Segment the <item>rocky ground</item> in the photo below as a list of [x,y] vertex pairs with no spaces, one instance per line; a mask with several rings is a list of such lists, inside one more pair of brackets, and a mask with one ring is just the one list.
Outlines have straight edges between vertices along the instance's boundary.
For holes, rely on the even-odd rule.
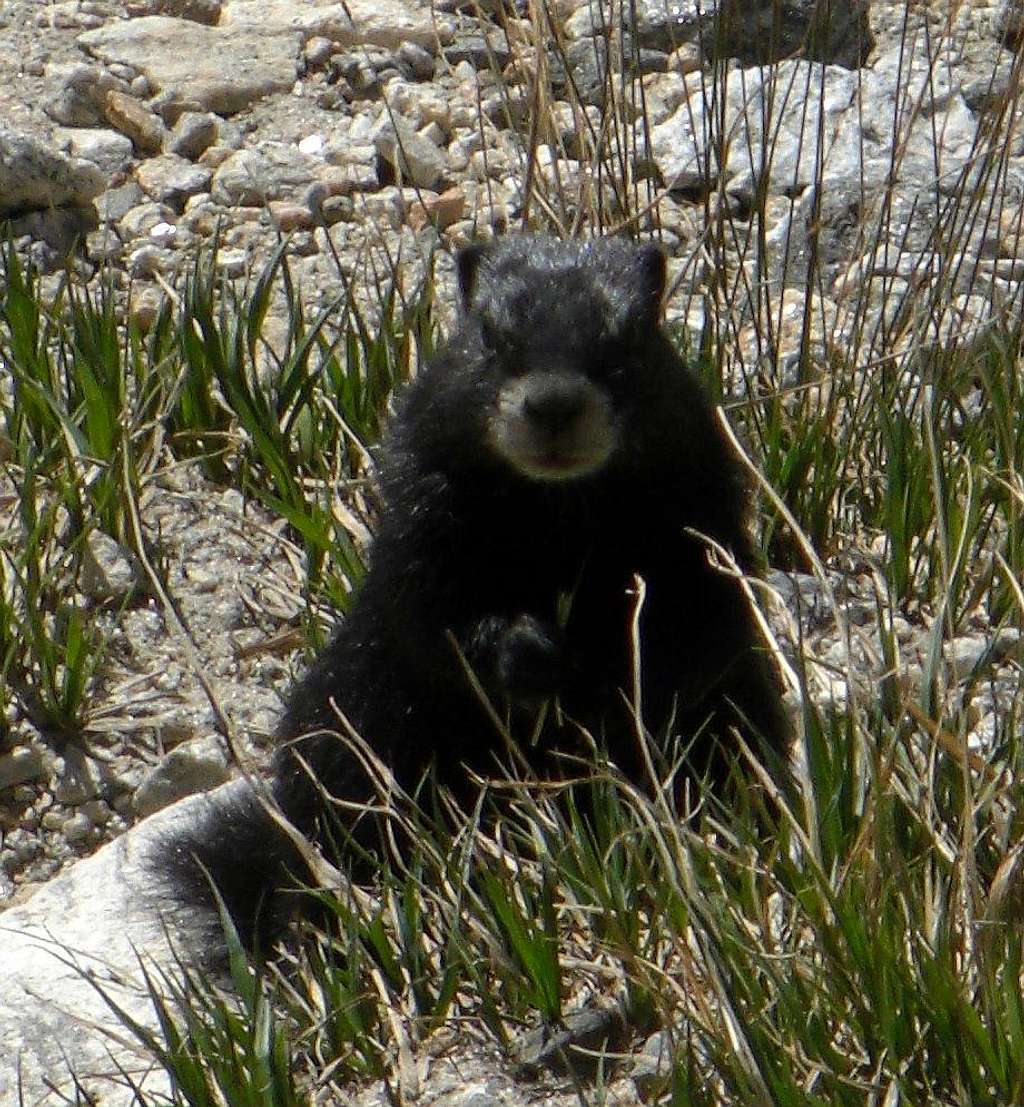
[[[267,258],[285,232],[295,273],[312,305],[338,295],[345,275],[365,280],[369,257],[380,251],[414,266],[437,244],[447,251],[485,232],[517,226],[526,200],[522,134],[515,125],[529,94],[536,14],[530,5],[488,16],[498,5],[359,0],[342,5],[310,0],[7,0],[0,8],[0,217],[9,218],[18,249],[45,273],[56,273],[70,244],[82,240],[75,270],[87,282],[105,268],[119,280],[125,308],[144,326],[201,244],[220,229],[219,266],[238,275]],[[85,746],[54,747],[17,716],[0,742],[0,901],[15,902],[63,865],[170,800],[226,779],[231,769],[197,665],[251,754],[266,746],[284,689],[301,659],[295,650],[301,566],[279,524],[183,465],[162,473],[145,495],[146,524],[160,529],[174,593],[197,640],[198,659],[189,658],[154,604],[124,612],[114,629],[107,670]],[[799,258],[807,253],[814,153],[800,137],[822,124],[825,187],[814,210],[825,255],[821,315],[841,334],[844,306],[876,276],[909,285],[929,269],[929,230],[950,183],[969,165],[993,98],[1011,71],[1022,19],[1015,3],[933,3],[914,6],[914,19],[950,40],[948,62],[929,71],[933,109],[907,127],[892,236],[867,248],[851,231],[858,196],[887,178],[897,89],[906,61],[899,46],[906,6],[887,2],[840,4],[827,46],[800,57],[814,4],[789,4],[778,64],[753,70],[724,109],[736,119],[756,120],[770,74],[792,90],[773,141],[771,246],[790,248],[792,287],[799,288]],[[722,158],[707,146],[700,37],[691,4],[638,3],[636,59],[652,128],[636,140],[659,190],[658,219],[678,286],[670,313],[699,325],[706,272],[698,263],[700,203],[721,176],[728,177],[730,201],[742,207],[755,187],[750,168],[768,134],[753,123]],[[1017,140],[999,189],[999,216],[963,242],[972,287],[949,307],[958,328],[983,324],[994,290],[1010,299],[1024,269],[1019,217],[1024,188],[1024,140]],[[591,4],[565,0],[551,5],[566,45],[570,79],[596,113],[605,45]],[[564,127],[537,165],[547,197],[588,188],[572,145],[580,123],[568,100],[554,108]],[[804,621],[822,658],[840,667],[845,658],[827,615],[816,623],[817,584],[777,579],[793,610],[802,588]],[[744,66],[764,61],[766,4],[755,4],[734,40],[718,46]],[[117,552],[98,541],[95,556],[101,581],[131,571]],[[852,610],[874,617],[873,590],[847,575]],[[949,647],[960,665],[984,647],[985,627]],[[910,624],[900,633],[910,665],[926,647]],[[750,329],[740,333],[740,347],[758,341]],[[0,495],[0,515],[14,506]]]

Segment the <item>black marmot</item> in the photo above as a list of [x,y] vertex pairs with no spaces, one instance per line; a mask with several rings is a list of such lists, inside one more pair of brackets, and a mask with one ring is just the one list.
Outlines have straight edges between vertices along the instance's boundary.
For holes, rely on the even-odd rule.
[[[315,833],[323,801],[305,766],[330,794],[358,802],[370,794],[365,771],[338,733],[336,706],[406,788],[413,789],[428,768],[456,788],[467,780],[466,767],[491,774],[504,739],[466,675],[467,664],[515,736],[532,736],[541,704],[558,697],[530,759],[539,773],[554,771],[553,748],[578,748],[581,725],[628,776],[640,777],[636,727],[628,702],[635,681],[631,633],[638,575],[647,589],[640,617],[640,697],[645,725],[660,743],[680,738],[700,772],[715,771],[734,725],[782,753],[788,732],[776,678],[739,583],[709,564],[704,534],[729,549],[744,571],[754,568],[745,482],[707,398],[658,325],[666,271],[661,250],[612,239],[568,243],[525,235],[466,250],[458,258],[464,316],[445,348],[405,391],[383,448],[380,465],[382,509],[366,578],[336,636],[290,696],[273,768],[272,795],[288,818],[306,833]],[[213,807],[209,822],[175,842],[176,869],[195,873],[194,852],[218,882],[236,919],[246,932],[260,900],[274,919],[273,893],[293,855],[255,801],[233,808]]]

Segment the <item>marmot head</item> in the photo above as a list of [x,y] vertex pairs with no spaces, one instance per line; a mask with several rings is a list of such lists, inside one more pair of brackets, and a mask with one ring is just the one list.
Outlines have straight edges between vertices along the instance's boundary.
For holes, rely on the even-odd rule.
[[486,424],[486,445],[518,473],[535,481],[570,481],[599,472],[616,452],[622,435],[621,422],[629,388],[629,366],[643,342],[657,326],[665,280],[665,257],[656,246],[638,248],[620,239],[569,242],[519,236],[464,250],[457,261],[466,326],[497,386]]

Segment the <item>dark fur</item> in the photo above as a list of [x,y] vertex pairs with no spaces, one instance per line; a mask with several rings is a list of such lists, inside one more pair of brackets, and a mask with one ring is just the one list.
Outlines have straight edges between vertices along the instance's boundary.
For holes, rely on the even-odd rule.
[[[322,802],[292,750],[298,750],[330,794],[359,801],[370,794],[364,770],[342,740],[332,700],[406,787],[413,788],[431,763],[442,780],[459,786],[467,767],[491,773],[502,739],[466,680],[453,640],[518,735],[531,732],[537,703],[556,694],[565,716],[588,728],[627,775],[640,775],[635,727],[620,690],[631,686],[630,623],[634,574],[647,583],[641,621],[644,718],[653,735],[699,736],[692,752],[700,771],[717,768],[716,751],[738,721],[778,753],[785,749],[786,729],[775,672],[764,657],[746,600],[735,581],[709,567],[706,548],[688,527],[727,546],[746,571],[755,561],[747,529],[747,493],[741,472],[704,393],[657,326],[665,272],[661,253],[614,240],[568,245],[543,238],[517,237],[465,253],[460,260],[464,319],[445,349],[406,391],[380,458],[383,507],[367,574],[350,614],[289,700],[270,786],[275,800],[301,830],[315,833]],[[261,900],[278,920],[283,871],[303,871],[255,803],[243,799],[233,812],[214,807],[208,822],[176,843],[174,863],[180,878],[195,851],[220,883],[238,922],[247,924]],[[502,389],[521,425],[519,444],[551,441],[552,470],[529,476],[493,443],[508,428],[494,412]],[[558,445],[572,438],[612,443],[581,475],[559,473]],[[550,749],[572,746],[577,730],[547,728],[534,761],[540,772],[551,771]],[[573,595],[565,626],[555,618],[560,595]]]

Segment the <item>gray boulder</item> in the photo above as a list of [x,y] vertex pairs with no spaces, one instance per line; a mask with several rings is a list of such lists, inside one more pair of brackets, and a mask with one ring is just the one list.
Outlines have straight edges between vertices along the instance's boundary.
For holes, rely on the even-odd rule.
[[[218,937],[218,922],[211,916],[199,917],[166,900],[160,887],[158,860],[163,844],[175,828],[187,825],[210,799],[206,794],[186,798],[142,822],[110,844],[61,873],[25,903],[0,914],[0,976],[5,986],[0,1012],[0,1104],[18,1104],[20,1086],[25,1104],[75,1102],[74,1076],[107,1107],[125,1107],[138,1101],[119,1073],[126,1073],[149,1093],[168,1092],[168,1080],[120,1022],[102,993],[140,1023],[155,1029],[157,1021],[142,969],[158,983],[163,969],[175,973],[174,949],[193,962]],[[226,795],[247,784],[237,780],[217,790]],[[64,1101],[49,1085],[68,1095]]]

